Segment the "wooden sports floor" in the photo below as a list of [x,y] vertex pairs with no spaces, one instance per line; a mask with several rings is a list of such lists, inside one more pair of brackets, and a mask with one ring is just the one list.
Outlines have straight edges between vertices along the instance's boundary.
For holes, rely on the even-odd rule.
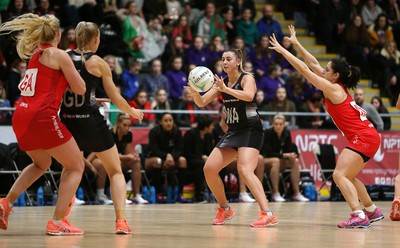
[[9,220],[9,227],[7,231],[0,230],[0,248],[21,247],[63,247],[67,248],[88,247],[116,247],[120,248],[135,247],[160,247],[164,248],[173,247],[243,247],[247,248],[260,247],[319,247],[400,247],[400,222],[392,222],[389,218],[391,202],[375,202],[385,213],[385,219],[375,223],[368,229],[340,229],[336,227],[336,223],[343,220],[349,216],[349,210],[344,202],[316,202],[306,203],[289,202],[285,203],[270,203],[271,208],[276,212],[280,221],[278,225],[267,228],[250,228],[249,223],[258,217],[258,204],[237,203],[231,204],[237,216],[224,226],[211,226],[211,221],[216,213],[214,209],[217,205],[213,203],[205,204],[168,204],[146,205],[127,205],[127,218],[133,229],[133,234],[126,236],[118,236],[114,234],[114,214],[112,206],[97,205],[77,206],[73,209],[71,219],[72,223],[85,230],[85,236],[60,237],[46,236],[44,232],[47,221],[52,215],[53,207],[15,207],[14,211]]

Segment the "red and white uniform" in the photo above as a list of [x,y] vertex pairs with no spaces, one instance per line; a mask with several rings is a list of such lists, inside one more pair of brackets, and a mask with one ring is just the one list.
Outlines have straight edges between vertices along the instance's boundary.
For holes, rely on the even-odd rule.
[[66,89],[68,84],[61,70],[55,70],[41,64],[38,60],[40,55],[45,48],[51,47],[51,45],[42,45],[30,59],[25,75],[18,86],[21,91],[21,97],[17,104],[15,113],[13,114],[12,125],[19,145],[22,150],[29,151],[39,149],[49,149],[66,143],[73,136],[60,121],[58,117],[58,112],[63,94]]
[[332,118],[338,128],[347,139],[349,142],[348,147],[357,151],[371,158],[375,155],[380,145],[380,136],[372,124],[367,118],[367,113],[364,109],[357,105],[346,89],[340,84],[347,94],[347,98],[341,104],[334,104],[325,97],[325,108]]

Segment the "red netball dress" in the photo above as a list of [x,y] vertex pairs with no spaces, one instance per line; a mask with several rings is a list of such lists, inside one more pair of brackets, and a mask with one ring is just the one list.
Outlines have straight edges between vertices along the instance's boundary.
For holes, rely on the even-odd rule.
[[41,64],[38,59],[44,49],[53,46],[49,44],[46,44],[36,51],[30,60],[24,77],[18,86],[21,91],[21,97],[17,105],[12,121],[12,125],[19,145],[22,150],[29,151],[39,149],[48,149],[56,147],[65,143],[73,136],[67,129],[60,121],[58,117],[58,112],[61,100],[65,90],[69,86],[61,70],[55,70]]
[[332,118],[338,128],[347,139],[349,142],[348,147],[365,155],[371,158],[374,156],[380,145],[380,137],[373,125],[367,118],[367,113],[364,109],[357,105],[343,85],[339,83],[346,93],[347,97],[345,101],[338,104],[334,104],[327,99],[325,99],[325,108]]

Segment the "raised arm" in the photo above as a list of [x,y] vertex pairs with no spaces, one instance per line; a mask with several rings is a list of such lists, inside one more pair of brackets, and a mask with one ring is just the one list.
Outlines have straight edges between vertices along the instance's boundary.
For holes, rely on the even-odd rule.
[[311,71],[309,67],[302,61],[288,51],[280,45],[273,34],[270,38],[270,44],[271,44],[270,48],[283,55],[294,68],[300,73],[312,84],[319,89],[323,91],[324,95],[330,99],[334,103],[339,103],[343,101],[346,93],[344,91],[338,84],[334,84],[330,82],[324,78]]
[[292,24],[288,26],[290,33],[290,37],[285,37],[283,38],[287,40],[291,42],[290,43],[294,45],[301,54],[301,55],[304,59],[305,63],[308,65],[311,70],[319,76],[322,76],[323,68],[319,63],[317,59],[301,45],[301,43],[297,40],[295,28]]
[[129,105],[125,99],[121,96],[116,87],[112,79],[112,76],[111,71],[108,65],[104,60],[97,56],[96,55],[95,59],[101,74],[103,86],[112,103],[120,110],[125,113],[128,114],[134,118],[138,119],[141,124],[144,115],[140,109],[136,109],[130,106]]

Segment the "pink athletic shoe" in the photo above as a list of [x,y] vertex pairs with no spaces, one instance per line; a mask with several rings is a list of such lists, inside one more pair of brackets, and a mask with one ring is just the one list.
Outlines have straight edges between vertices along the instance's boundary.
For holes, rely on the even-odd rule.
[[378,221],[384,218],[384,216],[382,212],[379,208],[376,208],[374,212],[369,212],[365,209],[363,209],[364,212],[367,217],[369,218],[371,224],[372,223]]
[[340,228],[369,228],[370,226],[370,222],[367,216],[366,217],[365,219],[361,219],[357,213],[352,213],[350,214],[351,218],[346,221],[342,222],[337,225]]

